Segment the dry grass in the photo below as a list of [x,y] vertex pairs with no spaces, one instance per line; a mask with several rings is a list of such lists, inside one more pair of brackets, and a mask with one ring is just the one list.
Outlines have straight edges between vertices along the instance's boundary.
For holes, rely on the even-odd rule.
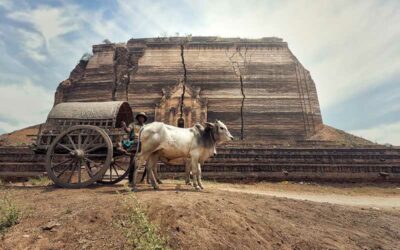
[[29,184],[33,186],[47,186],[53,183],[47,176],[42,176],[40,177],[30,178],[28,181]]
[[11,227],[19,223],[20,215],[21,215],[20,211],[15,204],[11,199],[9,194],[5,192],[5,194],[0,200],[0,235],[2,235]]
[[118,221],[118,225],[122,230],[127,240],[127,249],[169,249],[167,245],[167,240],[159,234],[159,228],[150,222],[147,216],[143,210],[135,195],[136,194],[131,193],[123,200],[123,204],[126,211],[122,217]]

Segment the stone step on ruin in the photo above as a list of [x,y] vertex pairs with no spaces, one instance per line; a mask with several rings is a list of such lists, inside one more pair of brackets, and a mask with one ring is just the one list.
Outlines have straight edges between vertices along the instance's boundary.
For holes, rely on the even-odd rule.
[[[203,165],[202,170],[204,178],[229,179],[239,178],[278,179],[289,179],[294,180],[309,179],[334,180],[339,181],[344,180],[353,181],[351,180],[400,181],[400,149],[374,148],[361,149],[343,148],[325,149],[327,148],[311,149],[276,148],[272,149],[258,148],[239,148],[221,149],[216,157],[210,159]],[[167,166],[161,165],[160,170],[165,177],[174,178],[182,175],[184,171],[183,166]]]
[[[221,181],[226,181],[233,182],[238,180],[251,181],[308,181],[313,182],[317,181],[328,182],[343,182],[360,183],[364,182],[369,183],[378,183],[387,182],[398,183],[400,179],[398,175],[386,175],[386,173],[379,174],[374,172],[366,173],[351,173],[351,174],[343,172],[294,172],[287,174],[284,172],[234,172],[203,172],[202,176],[204,180]],[[159,176],[162,178],[174,179],[179,178],[184,178],[184,172],[164,172]]]
[[10,162],[4,163],[6,162],[0,162],[0,177],[32,177],[45,176],[46,174],[45,166],[44,162]]
[[[400,166],[386,165],[370,165],[362,164],[358,165],[350,164],[305,164],[301,165],[297,164],[269,164],[271,165],[251,163],[253,164],[210,164],[208,163],[202,166],[202,176],[206,179],[243,179],[250,178],[270,180],[322,180],[345,181],[377,181],[381,182],[385,181],[396,182],[400,182]],[[161,178],[175,178],[184,176],[184,166],[168,166],[160,165]]]
[[310,156],[306,157],[293,157],[289,158],[285,157],[275,158],[270,158],[261,156],[253,157],[248,156],[246,157],[242,157],[220,158],[218,157],[208,160],[207,163],[214,163],[229,164],[240,163],[253,162],[258,164],[263,163],[267,164],[270,163],[294,163],[292,164],[299,163],[324,163],[328,164],[337,163],[365,164],[395,164],[400,165],[400,159],[391,159],[379,157],[364,159],[359,157],[337,158],[333,159],[330,157],[314,157]]
[[45,166],[44,161],[44,155],[39,155],[34,153],[31,148],[27,147],[0,147],[0,177],[6,178],[11,177],[21,177],[25,178],[43,176],[46,174]]
[[[204,178],[227,179],[243,178],[274,179],[308,179],[312,178],[338,181],[351,180],[400,181],[400,149],[377,148],[373,149],[358,149],[344,148],[326,149],[322,148],[314,149],[292,149],[283,148],[267,149],[257,148],[259,149],[241,147],[228,149],[224,148],[218,149],[219,154],[205,163],[202,169]],[[43,175],[45,171],[44,155],[35,154],[29,147],[0,147],[0,176],[30,177]],[[161,163],[160,171],[164,177],[175,178],[184,174],[184,166],[165,166]]]
[[44,155],[39,155],[34,153],[34,152],[31,148],[27,147],[0,147],[0,163],[14,162],[18,163],[19,162],[27,162],[31,163],[38,162],[43,162],[44,160]]
[[23,153],[16,153],[14,154],[0,154],[0,164],[3,162],[43,162],[44,160],[44,155],[27,154]]
[[45,170],[45,163],[43,162],[2,162],[1,161],[0,166],[1,171],[15,171],[19,172],[28,171],[33,171],[44,172]]
[[[309,172],[347,172],[351,173],[356,172],[386,172],[396,174],[400,174],[400,166],[392,164],[353,164],[338,164],[326,163],[322,164],[314,163],[293,164],[289,163],[248,163],[231,163],[227,164],[221,163],[205,163],[202,167],[202,171],[207,172],[226,172],[230,171],[255,172],[269,171],[274,172],[278,171]],[[184,172],[184,166],[172,166],[160,164],[161,171],[172,172]]]
[[221,158],[249,157],[277,158],[281,158],[302,157],[306,158],[309,157],[337,157],[348,158],[348,157],[368,159],[382,158],[389,159],[400,159],[400,152],[392,151],[393,152],[387,151],[376,152],[364,151],[356,151],[352,150],[342,151],[297,151],[298,152],[281,150],[280,152],[267,150],[255,151],[251,150],[247,151],[243,151],[237,152],[232,151],[228,152],[223,152],[219,151],[216,157]]

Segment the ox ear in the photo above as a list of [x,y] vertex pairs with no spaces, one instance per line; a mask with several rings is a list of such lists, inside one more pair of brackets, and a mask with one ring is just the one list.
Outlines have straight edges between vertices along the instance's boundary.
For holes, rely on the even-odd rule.
[[206,127],[207,128],[212,128],[216,125],[213,123],[207,122],[205,123]]
[[195,125],[195,129],[196,127],[199,131],[203,131],[204,129],[204,128],[200,123],[196,123]]

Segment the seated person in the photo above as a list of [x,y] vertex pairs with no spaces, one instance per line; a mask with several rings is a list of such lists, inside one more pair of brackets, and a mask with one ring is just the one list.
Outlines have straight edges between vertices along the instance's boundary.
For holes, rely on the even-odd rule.
[[136,123],[132,123],[128,125],[127,127],[125,122],[121,122],[122,128],[128,135],[128,139],[121,142],[123,149],[131,151],[135,142],[138,138],[140,129],[144,126],[148,118],[144,112],[139,112],[136,116],[135,118],[137,122]]

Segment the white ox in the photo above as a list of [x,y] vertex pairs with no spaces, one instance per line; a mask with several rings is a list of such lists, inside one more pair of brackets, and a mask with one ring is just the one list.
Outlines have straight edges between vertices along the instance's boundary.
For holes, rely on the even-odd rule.
[[206,128],[198,124],[191,128],[180,128],[172,126],[159,122],[153,122],[143,127],[140,132],[138,149],[135,158],[135,166],[133,182],[133,191],[135,186],[137,171],[137,167],[142,165],[146,162],[146,171],[150,178],[150,181],[154,189],[158,189],[153,170],[159,160],[168,165],[186,165],[186,183],[190,182],[189,177],[190,168],[193,176],[193,186],[198,190],[203,189],[201,178],[201,165],[212,156],[216,154],[216,145],[233,139],[225,124],[220,121],[216,120],[215,123],[206,123]]

